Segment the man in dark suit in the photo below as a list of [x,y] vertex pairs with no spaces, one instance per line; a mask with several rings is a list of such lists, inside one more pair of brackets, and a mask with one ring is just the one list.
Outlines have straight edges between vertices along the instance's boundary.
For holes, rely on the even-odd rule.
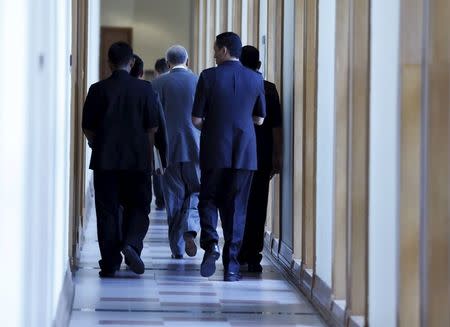
[[[266,105],[266,117],[262,126],[255,126],[257,145],[258,169],[253,176],[247,210],[246,226],[242,245],[239,256],[239,260],[241,264],[248,263],[248,272],[262,272],[262,267],[260,263],[262,259],[261,253],[263,249],[264,241],[264,232],[267,210],[269,187],[270,180],[273,175],[279,173],[281,168],[282,155],[281,132],[281,109],[279,97],[275,84],[265,81],[264,82]],[[257,72],[261,65],[259,58],[259,50],[252,46],[246,46],[242,48],[240,60],[244,66]]]
[[191,116],[194,96],[198,77],[187,68],[188,54],[185,48],[179,45],[174,45],[167,50],[166,56],[170,71],[166,74],[161,75],[152,81],[152,85],[159,95],[163,106],[166,119],[169,142],[169,165],[162,178],[162,184],[167,213],[169,229],[169,240],[173,258],[182,259],[184,252],[191,257],[196,255],[197,247],[194,240],[200,227],[198,212],[198,194],[200,190],[199,149],[200,132],[192,125]]
[[239,263],[237,258],[240,248],[245,226],[246,209],[253,171],[257,169],[256,141],[254,124],[262,125],[265,115],[265,104],[263,80],[259,74],[243,66],[239,61],[242,44],[239,36],[231,31],[217,35],[214,50],[217,67],[204,70],[199,77],[192,114],[193,124],[202,130],[200,148],[201,186],[199,208],[201,228],[201,246],[205,252],[201,267],[201,276],[210,277],[215,271],[215,261],[221,256],[218,245],[217,222],[219,209],[225,240],[222,259],[225,271],[224,281],[239,281]]
[[[153,187],[155,194],[155,201],[156,209],[159,210],[163,210],[165,207],[165,203],[162,186],[162,176],[158,175],[155,175],[153,181]],[[156,78],[161,75],[166,74],[169,70],[166,59],[164,58],[160,58],[155,62],[154,69],[155,69],[154,78]]]
[[[167,168],[168,152],[168,139],[166,126],[166,122],[164,112],[162,106],[160,106],[158,112],[158,130],[155,134],[155,146],[158,150],[161,161],[162,167],[163,169]],[[153,187],[155,198],[155,205],[157,210],[162,210],[165,206],[161,185],[161,177],[162,171],[155,171],[152,177]],[[134,53],[134,59],[135,61],[133,67],[130,72],[132,76],[143,80],[144,72],[144,63],[142,59]]]
[[156,61],[154,66],[155,72],[155,78],[161,75],[165,74],[169,72],[169,67],[166,58],[161,58]]
[[[151,174],[152,170],[154,135],[158,126],[158,99],[150,84],[132,77],[129,73],[134,61],[131,47],[123,42],[117,42],[110,47],[108,57],[112,75],[108,78],[92,85],[89,90],[83,109],[82,128],[92,149],[90,167],[94,172],[95,201],[97,217],[97,229],[101,258],[99,264],[101,269],[99,273],[100,277],[113,277],[122,262],[121,250],[132,271],[138,274],[144,273],[145,266],[140,257],[143,246],[143,240],[148,230],[151,195]],[[120,239],[119,212],[120,205],[124,210],[123,215],[124,233],[122,243]]]

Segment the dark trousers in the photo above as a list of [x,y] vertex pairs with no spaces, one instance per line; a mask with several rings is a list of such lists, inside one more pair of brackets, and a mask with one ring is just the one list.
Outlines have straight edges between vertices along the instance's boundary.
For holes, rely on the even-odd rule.
[[211,169],[202,171],[201,180],[201,186],[199,202],[199,210],[201,230],[200,246],[205,250],[209,249],[212,243],[218,243],[219,237],[216,229],[218,221],[218,211],[220,214],[225,242],[222,255],[222,259],[225,270],[232,272],[238,272],[240,266],[237,258],[239,253],[244,232],[248,197],[250,189],[253,172],[248,170],[226,169]]
[[239,257],[239,261],[254,264],[260,263],[262,257],[261,253],[264,245],[264,234],[266,218],[270,178],[270,171],[256,171],[253,176],[251,188],[248,203],[245,231]]
[[155,197],[155,205],[158,207],[164,207],[165,202],[164,200],[162,187],[161,182],[162,184],[161,177],[162,176],[154,174],[152,178],[153,182],[153,189]]
[[[101,256],[99,263],[102,270],[109,271],[114,270],[122,263],[122,257],[120,252],[124,245],[130,245],[140,254],[143,248],[143,242],[149,226],[149,218],[151,198],[151,174],[144,172],[118,171],[100,171],[96,170],[94,174],[95,201],[97,218],[97,229],[98,239]],[[122,220],[120,218],[122,212]]]

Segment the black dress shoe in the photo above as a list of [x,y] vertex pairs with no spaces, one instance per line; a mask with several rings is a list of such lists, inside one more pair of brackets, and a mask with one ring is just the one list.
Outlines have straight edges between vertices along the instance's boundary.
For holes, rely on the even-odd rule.
[[172,254],[171,257],[173,259],[183,259],[183,255],[176,255]]
[[99,277],[102,278],[113,278],[115,275],[115,271],[110,271],[100,270],[99,273]]
[[195,257],[197,253],[197,247],[195,243],[195,239],[193,235],[191,233],[187,232],[188,233],[184,233],[183,238],[185,242],[185,250],[186,254],[190,257]]
[[145,270],[145,266],[143,262],[138,254],[131,246],[127,245],[122,249],[123,256],[124,254],[125,258],[125,261],[129,263],[128,264],[130,268],[134,273],[139,274],[143,274]]
[[260,263],[249,263],[248,266],[248,272],[256,273],[260,273],[264,270],[263,269]]
[[229,272],[225,271],[224,276],[224,281],[231,282],[239,281],[241,279],[241,275],[237,272]]
[[201,276],[205,277],[209,277],[213,275],[215,273],[216,267],[215,263],[218,259],[220,256],[220,251],[219,246],[215,243],[211,245],[211,247],[205,252],[201,265],[200,270]]

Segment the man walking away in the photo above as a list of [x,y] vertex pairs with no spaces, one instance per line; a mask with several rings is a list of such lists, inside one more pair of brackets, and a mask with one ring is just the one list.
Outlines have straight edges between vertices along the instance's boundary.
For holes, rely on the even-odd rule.
[[162,177],[162,185],[167,211],[169,230],[169,240],[173,258],[182,259],[184,252],[191,257],[196,255],[197,248],[194,240],[199,229],[198,202],[198,194],[200,190],[199,147],[200,132],[192,125],[191,116],[194,96],[198,77],[187,68],[188,54],[185,48],[179,45],[168,48],[166,56],[170,71],[152,81],[153,87],[159,94],[165,113],[169,143],[168,167]]
[[[138,274],[144,273],[145,266],[140,257],[143,246],[143,240],[148,230],[151,195],[152,150],[154,142],[154,135],[158,126],[158,105],[157,97],[149,83],[131,77],[129,73],[134,61],[131,47],[122,41],[112,44],[108,52],[109,63],[112,73],[110,77],[95,84],[90,87],[83,109],[82,128],[92,149],[90,167],[94,172],[95,201],[97,217],[97,229],[101,258],[99,264],[101,269],[99,273],[100,277],[112,277],[120,267],[122,261],[121,250],[132,271]],[[124,210],[123,215],[124,233],[122,242],[120,241],[119,210],[120,205]]]
[[166,58],[161,58],[156,61],[154,66],[155,72],[155,78],[168,72],[169,72],[169,67]]
[[[159,210],[164,210],[165,206],[165,202],[163,194],[162,185],[162,177],[159,175],[155,175],[153,179],[153,187],[155,194],[155,201],[156,209]],[[169,67],[168,66],[165,58],[161,58],[156,61],[154,66],[155,72],[155,78],[156,78],[161,75],[165,74],[169,71]]]
[[238,256],[244,232],[247,204],[253,171],[257,169],[256,141],[254,124],[262,125],[265,115],[265,104],[263,80],[261,75],[244,67],[239,61],[242,44],[239,36],[231,31],[217,35],[214,47],[214,56],[218,66],[203,71],[199,77],[192,114],[193,124],[202,129],[200,150],[201,184],[199,210],[201,222],[201,246],[205,251],[201,267],[201,276],[210,277],[216,271],[215,262],[220,255],[218,244],[219,237],[216,230],[219,210],[225,239],[222,259],[225,271],[224,281],[239,281],[239,267]]
[[[257,145],[258,171],[254,172],[247,209],[247,214],[244,237],[239,256],[239,260],[241,264],[248,263],[248,272],[262,272],[262,267],[260,263],[262,259],[261,253],[263,249],[264,241],[264,233],[267,210],[269,187],[270,180],[272,176],[280,171],[282,158],[281,129],[281,109],[279,97],[275,84],[264,81],[266,108],[266,117],[262,126],[255,126]],[[243,46],[240,61],[244,66],[257,72],[261,65],[259,58],[259,50],[252,46]]]

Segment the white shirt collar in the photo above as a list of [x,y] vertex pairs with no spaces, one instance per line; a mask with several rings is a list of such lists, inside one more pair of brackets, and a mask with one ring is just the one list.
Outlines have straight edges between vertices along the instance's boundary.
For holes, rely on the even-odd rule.
[[179,69],[180,68],[186,70],[187,70],[187,67],[185,65],[181,64],[179,65],[177,65],[172,68],[172,70],[175,69]]

